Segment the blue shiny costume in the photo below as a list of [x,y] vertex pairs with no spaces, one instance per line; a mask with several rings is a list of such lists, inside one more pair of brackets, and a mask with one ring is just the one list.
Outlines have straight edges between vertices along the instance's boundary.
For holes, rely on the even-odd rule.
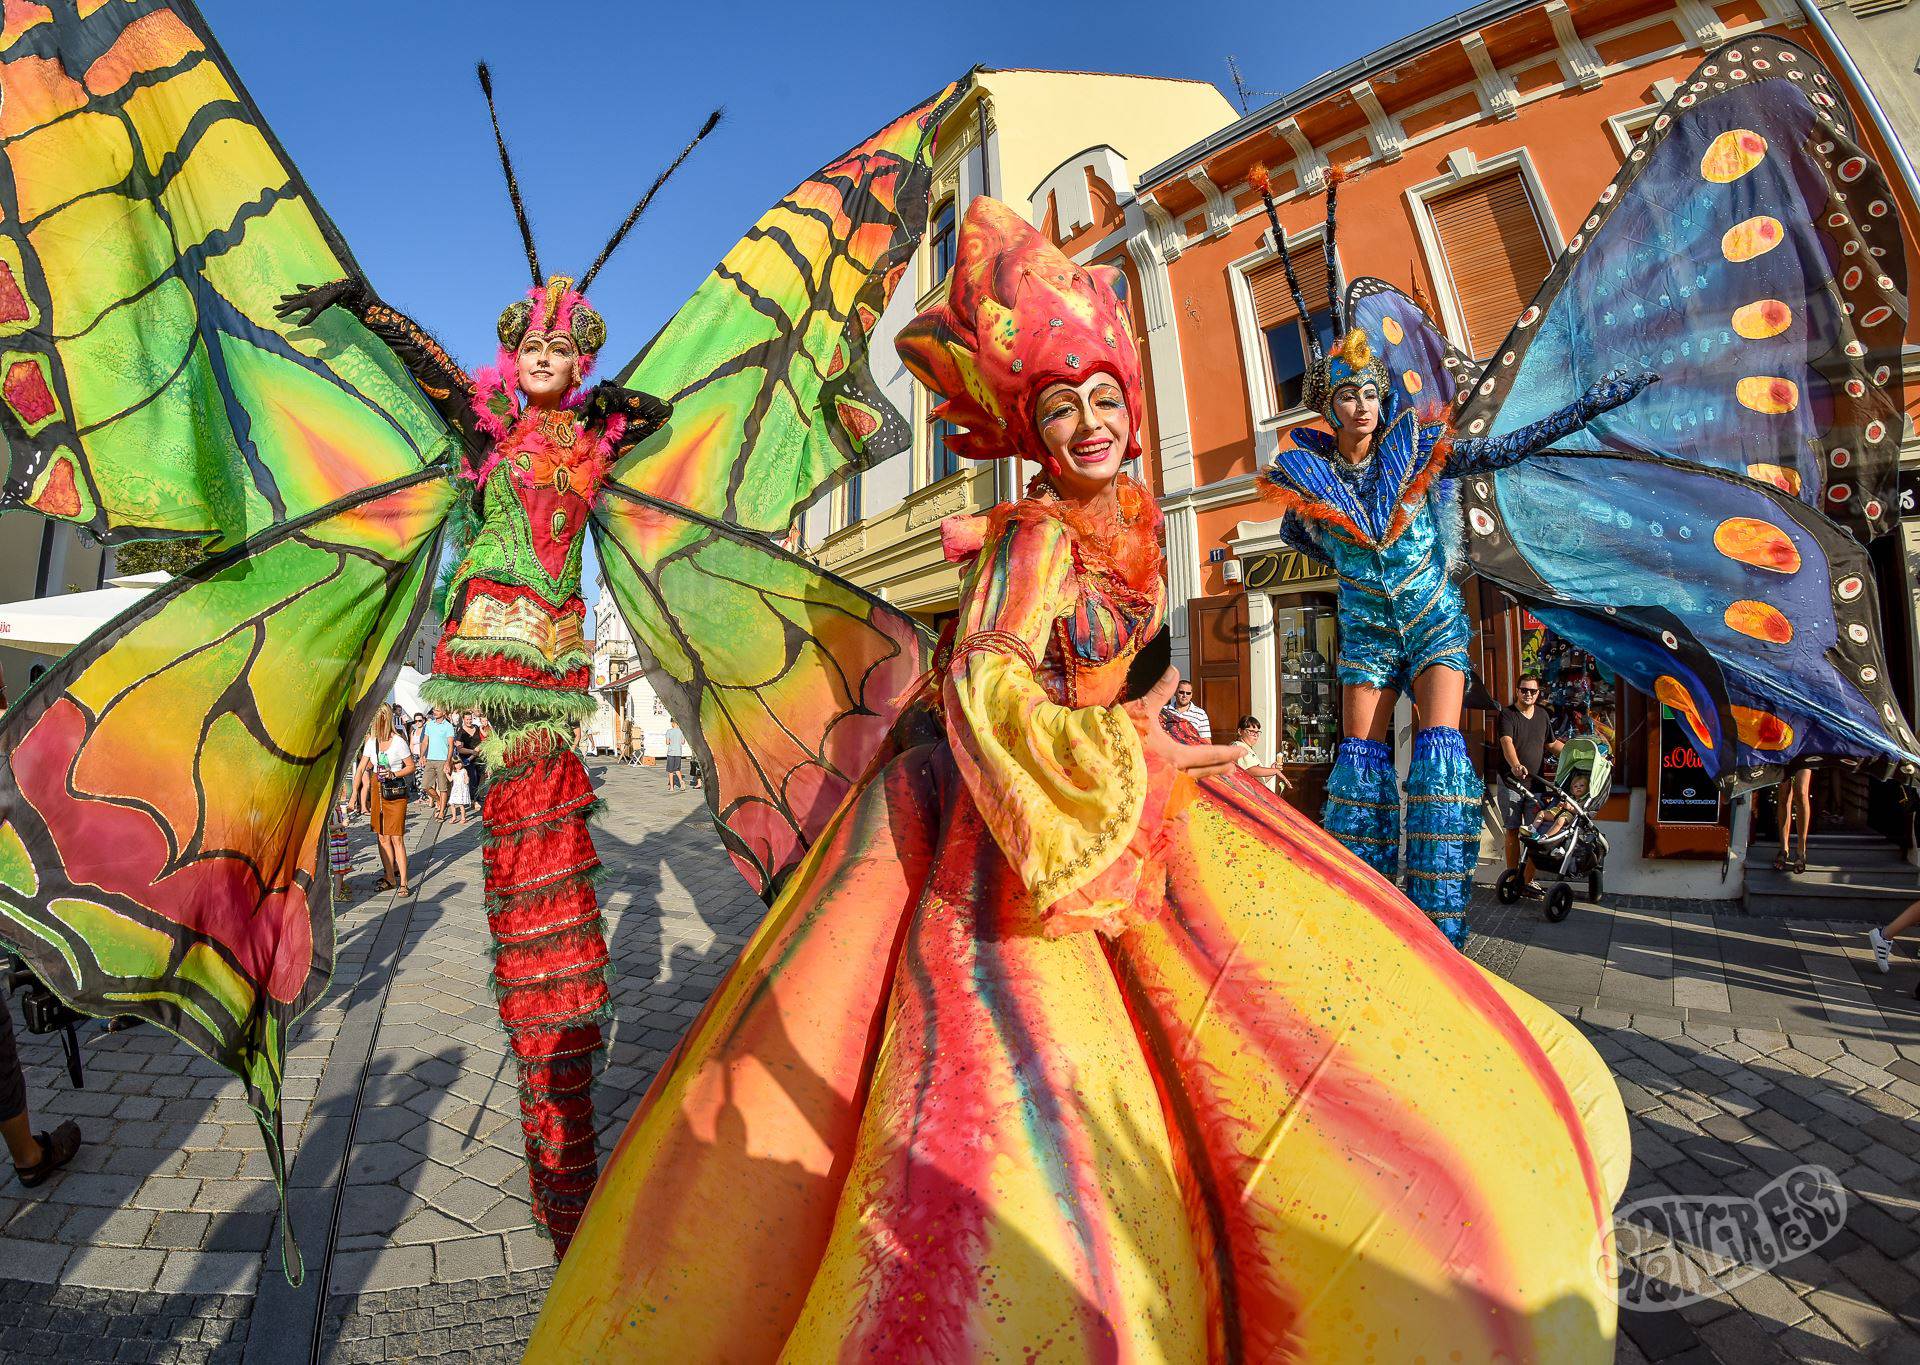
[[[1444,427],[1420,423],[1412,411],[1396,405],[1383,409],[1381,433],[1368,460],[1353,466],[1341,457],[1331,434],[1302,428],[1265,474],[1287,510],[1281,526],[1285,542],[1338,573],[1339,681],[1405,692],[1423,670],[1437,665],[1468,674],[1471,628],[1454,575],[1460,563],[1459,513],[1451,479],[1500,469],[1524,459],[1637,393],[1646,381],[1609,377],[1571,405],[1528,427],[1494,438],[1453,440],[1441,466],[1435,464]],[[1481,787],[1458,729],[1434,726],[1418,735],[1406,787],[1406,893],[1459,947],[1465,944],[1467,904],[1478,841]],[[1388,745],[1351,736],[1340,743],[1322,822],[1342,843],[1391,880],[1399,869],[1400,793]]]

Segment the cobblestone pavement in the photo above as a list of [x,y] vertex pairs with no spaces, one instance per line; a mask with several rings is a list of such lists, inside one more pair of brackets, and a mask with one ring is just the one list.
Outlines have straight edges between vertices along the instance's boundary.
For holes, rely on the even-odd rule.
[[[1704,913],[1698,904],[1625,899],[1549,925],[1534,901],[1504,908],[1483,897],[1470,953],[1575,1019],[1613,1067],[1632,1116],[1635,1156],[1627,1198],[1751,1194],[1791,1166],[1828,1167],[1847,1191],[1846,1225],[1833,1241],[1743,1282],[1705,1248],[1644,1241],[1635,1262],[1650,1269],[1663,1251],[1728,1287],[1680,1311],[1624,1317],[1619,1359],[1760,1365],[1781,1359],[1920,1361],[1920,1027],[1910,958],[1886,978],[1874,971],[1858,925],[1748,920]],[[322,1005],[298,1027],[290,1067],[289,1133],[298,1161],[310,1101],[364,1066],[319,1336],[323,1361],[515,1361],[552,1276],[550,1251],[528,1221],[514,1084],[491,999],[476,831],[414,822],[416,905],[362,899],[342,916],[340,970]],[[0,1359],[203,1361],[246,1358],[253,1289],[280,1271],[271,1243],[273,1192],[239,1088],[166,1036],[147,1030],[87,1035],[88,1089],[69,1090],[53,1043],[21,1035],[36,1116],[76,1115],[90,1138],[74,1169],[26,1200],[18,1186],[0,1187]],[[610,873],[603,886],[615,956],[618,1018],[599,1090],[605,1148],[758,919],[761,908],[720,851],[698,794],[667,794],[657,769],[599,768],[610,802],[596,837]],[[348,994],[368,965],[376,933],[405,927],[370,1048],[332,1058]],[[301,1227],[309,1267],[321,1274],[320,1229]],[[362,886],[374,876],[369,835],[356,828]]]

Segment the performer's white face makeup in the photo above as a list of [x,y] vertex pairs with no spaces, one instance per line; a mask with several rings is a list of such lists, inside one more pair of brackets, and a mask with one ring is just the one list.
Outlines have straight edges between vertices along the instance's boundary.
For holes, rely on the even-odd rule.
[[571,337],[563,332],[550,334],[530,330],[522,340],[515,357],[518,385],[532,405],[538,407],[556,407],[575,384],[578,370],[577,348]]
[[1112,377],[1099,373],[1078,386],[1058,382],[1044,390],[1035,410],[1035,421],[1043,444],[1050,457],[1050,475],[1062,496],[1084,501],[1111,487],[1126,456],[1132,421],[1121,387]]
[[1336,431],[1342,453],[1351,453],[1357,449],[1362,439],[1373,434],[1378,427],[1380,404],[1377,386],[1370,382],[1359,385],[1344,385],[1334,393],[1331,406],[1337,422]]

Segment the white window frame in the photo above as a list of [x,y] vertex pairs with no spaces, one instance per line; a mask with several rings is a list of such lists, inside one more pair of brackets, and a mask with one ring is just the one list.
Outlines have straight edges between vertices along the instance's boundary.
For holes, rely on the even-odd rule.
[[1448,154],[1448,172],[1404,191],[1425,261],[1437,286],[1436,299],[1445,333],[1464,352],[1471,353],[1457,291],[1428,202],[1483,179],[1518,170],[1548,250],[1551,265],[1565,249],[1566,240],[1555,217],[1532,153],[1522,146],[1483,160],[1464,148]]
[[[1244,367],[1258,459],[1262,465],[1277,451],[1280,433],[1300,423],[1319,420],[1320,414],[1304,405],[1281,411],[1276,409],[1275,387],[1266,342],[1255,311],[1250,274],[1280,259],[1269,228],[1262,236],[1259,249],[1228,264],[1228,282],[1243,355],[1247,357]],[[1323,252],[1324,225],[1318,225],[1287,237],[1288,252],[1297,259],[1303,251]]]

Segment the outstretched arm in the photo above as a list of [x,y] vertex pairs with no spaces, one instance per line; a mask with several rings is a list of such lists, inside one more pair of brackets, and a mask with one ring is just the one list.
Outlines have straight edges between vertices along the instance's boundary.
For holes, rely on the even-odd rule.
[[1494,437],[1455,439],[1446,469],[1449,475],[1484,473],[1508,467],[1551,446],[1555,441],[1583,427],[1597,417],[1631,400],[1659,378],[1649,371],[1630,377],[1624,369],[1616,369],[1595,383],[1581,397],[1551,415],[1518,430]]
[[281,318],[311,325],[328,307],[344,307],[393,350],[442,416],[473,446],[481,440],[472,409],[473,381],[426,330],[405,314],[381,301],[361,279],[345,279],[318,286],[304,286],[283,296],[275,311]]

